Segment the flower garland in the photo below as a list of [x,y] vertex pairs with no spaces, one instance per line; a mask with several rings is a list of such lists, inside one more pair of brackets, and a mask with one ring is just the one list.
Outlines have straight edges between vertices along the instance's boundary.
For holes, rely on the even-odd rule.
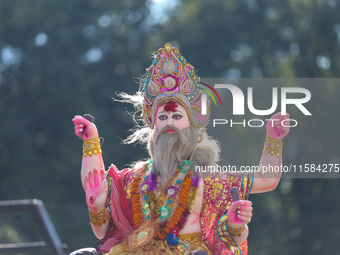
[[[156,174],[152,172],[144,177],[144,182],[140,185],[141,177],[136,177],[133,182],[132,187],[133,196],[132,199],[132,204],[134,215],[134,221],[136,228],[139,228],[144,221],[150,219],[150,215],[153,217],[157,217],[156,221],[164,227],[157,232],[157,237],[162,240],[169,239],[169,233],[174,231],[172,230],[177,227],[177,234],[186,224],[189,214],[192,212],[196,198],[198,186],[198,178],[193,176],[193,172],[189,172],[193,165],[191,161],[187,160],[180,164],[177,173],[177,177],[170,181],[171,185],[165,189],[166,196],[163,205],[159,208],[157,193],[158,192],[157,185],[157,178]],[[175,198],[179,190],[180,190],[178,203],[170,220],[168,218],[171,213],[172,198]],[[145,170],[148,172],[153,161],[152,159],[146,166]],[[141,204],[140,188],[141,186],[142,200],[142,207]],[[165,221],[168,219],[167,224]]]
[[140,200],[139,191],[139,183],[141,179],[140,177],[136,177],[133,182],[132,185],[132,191],[133,193],[132,200],[133,216],[136,229],[137,228],[139,228],[141,224],[143,219],[142,218],[143,216],[141,212]]
[[199,179],[195,177],[192,177],[192,187],[190,190],[187,200],[186,208],[185,209],[180,220],[177,225],[180,228],[178,229],[182,229],[185,225],[188,219],[189,214],[193,211],[194,204],[194,200],[195,202],[197,197],[197,192],[199,181]]
[[190,189],[190,184],[191,186],[192,181],[190,177],[190,173],[188,173],[183,184],[183,187],[180,193],[179,201],[177,206],[170,221],[165,225],[166,226],[159,231],[158,231],[157,235],[159,239],[164,240],[166,239],[166,237],[170,232],[173,227],[176,226],[180,219],[185,208],[187,201]]
[[[139,187],[141,179],[138,175],[134,180],[132,184],[132,194],[133,192],[132,201],[131,200],[132,204],[133,215],[135,227],[136,229],[140,227],[144,220],[143,217],[143,212],[144,214],[148,212],[149,206],[143,205],[143,208],[141,207],[140,202],[140,196]],[[151,165],[154,161],[152,158],[145,166],[145,170],[149,172]],[[145,181],[142,186],[142,192],[144,192],[148,186],[146,185],[145,187]]]

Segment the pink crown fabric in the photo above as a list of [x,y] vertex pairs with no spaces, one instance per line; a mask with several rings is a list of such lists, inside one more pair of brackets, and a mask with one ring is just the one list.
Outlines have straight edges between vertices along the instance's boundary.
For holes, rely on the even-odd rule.
[[156,56],[153,61],[152,65],[147,69],[146,78],[144,89],[143,112],[143,117],[145,122],[150,128],[154,128],[155,119],[158,107],[166,101],[171,100],[178,102],[186,109],[190,120],[193,125],[200,128],[206,125],[210,116],[210,101],[206,100],[207,115],[202,115],[202,96],[205,92],[202,91],[199,86],[199,77],[195,74],[195,70],[193,66],[189,64],[185,58],[179,54],[179,50],[171,45],[170,43],[166,43],[163,48],[158,49]]

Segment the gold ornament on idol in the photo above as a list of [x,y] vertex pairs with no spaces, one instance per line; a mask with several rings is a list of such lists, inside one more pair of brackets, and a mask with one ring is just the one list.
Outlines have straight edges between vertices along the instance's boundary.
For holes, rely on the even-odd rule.
[[104,209],[98,213],[94,213],[90,211],[89,210],[89,214],[90,222],[95,226],[99,226],[99,227],[103,225],[104,224],[106,224],[109,219],[110,218],[109,213],[106,207],[104,207]]
[[83,157],[90,156],[90,158],[93,154],[96,155],[99,153],[102,154],[101,146],[99,138],[91,138],[93,139],[86,140],[83,145]]
[[227,227],[229,232],[232,236],[235,236],[240,237],[245,228],[245,226],[239,227],[241,228],[236,228],[236,229],[231,227],[229,224],[230,223],[227,223]]
[[276,139],[269,137],[267,137],[265,141],[265,144],[263,152],[265,155],[270,154],[270,155],[274,155],[278,158],[282,153],[282,142]]

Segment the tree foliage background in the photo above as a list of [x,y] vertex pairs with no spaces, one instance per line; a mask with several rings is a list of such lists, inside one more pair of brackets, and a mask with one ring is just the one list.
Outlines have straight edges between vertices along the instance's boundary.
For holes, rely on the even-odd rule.
[[[143,147],[120,145],[120,139],[128,136],[127,130],[133,127],[132,118],[124,112],[134,109],[129,106],[111,101],[116,92],[134,93],[139,88],[138,78],[151,63],[150,55],[168,41],[180,48],[180,52],[195,66],[198,75],[202,77],[256,78],[333,78],[338,77],[340,68],[340,0],[293,0],[283,1],[261,0],[200,0],[164,1],[138,0],[107,1],[91,0],[87,1],[73,0],[54,1],[48,0],[0,0],[0,200],[37,198],[44,201],[62,241],[68,244],[70,251],[78,248],[92,246],[96,240],[89,225],[85,196],[80,183],[81,143],[74,134],[72,119],[75,114],[91,113],[95,117],[100,134],[104,138],[103,155],[106,166],[113,162],[121,169],[129,163],[147,156]],[[261,255],[270,254],[336,254],[340,247],[339,200],[339,178],[292,179],[284,177],[275,191],[251,196],[254,206],[254,216],[250,224],[249,253]],[[314,87],[309,108],[317,117],[290,133],[284,148],[284,158],[291,163],[339,163],[339,104],[340,86]],[[238,128],[217,131],[216,136],[221,139],[224,161],[233,163],[252,164],[260,158],[265,131],[257,133]],[[35,241],[40,238],[34,220],[17,213],[13,216],[0,215],[0,243],[24,241]]]

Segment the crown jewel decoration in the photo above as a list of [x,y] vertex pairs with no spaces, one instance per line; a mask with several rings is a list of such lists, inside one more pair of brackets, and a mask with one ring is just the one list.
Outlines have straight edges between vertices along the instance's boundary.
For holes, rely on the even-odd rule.
[[170,43],[165,43],[164,48],[160,48],[157,52],[152,64],[146,71],[146,76],[145,85],[143,90],[144,94],[143,107],[143,116],[146,123],[150,128],[154,128],[155,119],[158,107],[164,102],[168,100],[172,100],[181,104],[186,110],[192,124],[197,127],[204,127],[208,122],[210,114],[210,101],[206,100],[207,104],[206,107],[207,111],[207,115],[202,115],[201,108],[202,110],[201,99],[204,92],[200,87],[199,78],[195,73],[195,70],[193,66],[187,62],[185,58],[179,54],[179,50],[171,45]]

